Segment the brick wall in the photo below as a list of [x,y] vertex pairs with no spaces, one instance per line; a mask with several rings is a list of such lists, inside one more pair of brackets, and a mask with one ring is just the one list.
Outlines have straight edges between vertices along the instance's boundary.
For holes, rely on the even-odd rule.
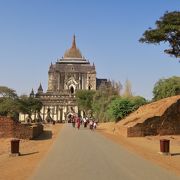
[[12,137],[13,135],[13,128],[14,124],[13,126],[14,123],[12,119],[7,117],[0,117],[0,137]]
[[27,139],[32,139],[39,136],[43,131],[43,125],[39,124],[33,125],[33,126],[29,124],[22,124],[18,122],[13,121],[11,118],[7,117],[0,117],[0,138],[6,137],[4,138],[10,137],[14,138]]

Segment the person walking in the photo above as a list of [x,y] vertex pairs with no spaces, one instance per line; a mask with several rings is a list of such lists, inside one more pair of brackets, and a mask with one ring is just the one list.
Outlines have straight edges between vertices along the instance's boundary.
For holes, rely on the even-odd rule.
[[87,122],[86,118],[83,118],[84,128],[88,127],[87,126]]
[[81,122],[80,117],[77,117],[77,125],[78,131],[80,128],[80,126]]
[[72,125],[75,129],[75,116],[72,116]]
[[97,126],[97,124],[94,120],[93,127],[95,130]]
[[94,121],[90,120],[89,126],[92,131],[93,129],[93,122]]

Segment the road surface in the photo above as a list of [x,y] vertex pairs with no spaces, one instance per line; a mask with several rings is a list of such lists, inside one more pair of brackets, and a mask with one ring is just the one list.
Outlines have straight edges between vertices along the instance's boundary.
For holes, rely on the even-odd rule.
[[33,180],[175,180],[180,179],[180,177],[178,177],[164,169],[128,151],[120,145],[113,142],[97,132],[92,131],[88,129],[80,128],[80,130],[72,127],[71,124],[66,124],[61,131],[56,141],[45,158],[45,159],[41,161],[38,167],[30,179]]

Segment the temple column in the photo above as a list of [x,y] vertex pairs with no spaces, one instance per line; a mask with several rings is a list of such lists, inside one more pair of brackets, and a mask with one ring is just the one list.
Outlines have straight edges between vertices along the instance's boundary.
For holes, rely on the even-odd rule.
[[56,120],[57,122],[59,117],[58,114],[59,108],[57,104],[56,109]]
[[43,106],[43,121],[45,121],[45,106]]

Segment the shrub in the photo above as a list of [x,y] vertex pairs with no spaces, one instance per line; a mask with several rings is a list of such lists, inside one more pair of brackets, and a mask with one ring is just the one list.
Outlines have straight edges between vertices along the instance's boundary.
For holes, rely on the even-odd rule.
[[109,117],[110,118],[114,120],[116,122],[117,122],[122,119],[129,114],[138,108],[142,105],[146,104],[148,102],[142,97],[138,96],[136,97],[127,98],[123,97],[117,98],[110,103],[108,107],[107,113]]
[[160,79],[155,85],[153,91],[153,96],[154,94],[153,100],[158,100],[168,97],[176,95],[179,95],[180,93],[180,77],[173,76],[173,77],[166,79]]

